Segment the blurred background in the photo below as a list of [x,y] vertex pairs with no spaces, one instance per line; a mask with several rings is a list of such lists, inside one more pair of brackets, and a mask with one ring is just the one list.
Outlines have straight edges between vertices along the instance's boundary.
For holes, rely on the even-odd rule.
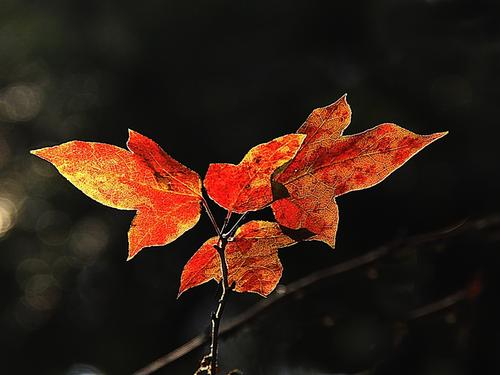
[[[500,226],[494,215],[500,212],[499,130],[498,115],[500,92],[500,3],[486,0],[258,1],[124,1],[0,0],[0,354],[1,374],[129,374],[207,329],[218,293],[214,282],[195,289],[176,300],[182,266],[211,233],[210,223],[204,216],[198,225],[170,246],[147,249],[127,263],[127,231],[134,213],[107,208],[84,196],[49,165],[29,154],[29,150],[77,139],[125,146],[128,127],[150,136],[178,160],[204,175],[210,162],[238,162],[250,147],[296,130],[314,107],[327,105],[346,93],[354,114],[347,134],[354,134],[383,122],[393,122],[422,134],[447,130],[451,133],[422,152],[376,188],[338,198],[341,216],[336,251],[319,242],[306,242],[279,252],[285,268],[280,291],[289,283],[322,268],[336,265],[385,244],[416,234],[459,226],[449,239],[397,246],[397,250],[369,265],[326,280],[273,307],[221,342],[221,362],[224,373],[235,367],[247,374],[406,374],[435,375],[500,373],[499,275],[500,259]],[[158,374],[190,374],[196,369],[205,347],[161,370]],[[236,295],[228,302],[227,319],[262,299],[253,295]],[[449,307],[425,310],[426,306],[465,289],[465,298]],[[213,206],[220,220],[223,213]]]

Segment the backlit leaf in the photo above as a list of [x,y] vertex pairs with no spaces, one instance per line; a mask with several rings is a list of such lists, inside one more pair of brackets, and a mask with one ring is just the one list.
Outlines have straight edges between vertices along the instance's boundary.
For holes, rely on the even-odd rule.
[[[235,290],[239,292],[254,292],[266,296],[275,288],[281,277],[283,268],[278,257],[278,249],[292,245],[296,242],[281,232],[278,224],[264,221],[251,221],[238,228],[233,241],[227,243],[225,254],[229,277],[229,285],[235,282]],[[221,281],[221,270],[219,256],[214,246],[218,244],[218,237],[213,237],[204,243],[201,247],[186,264],[182,273],[179,295],[189,289],[212,280]]]
[[242,213],[261,209],[271,203],[273,198],[270,178],[272,173],[279,167],[293,158],[305,138],[303,134],[292,134],[280,137],[252,148],[238,165],[217,163],[209,166],[204,182],[208,195],[217,203],[228,211]]
[[271,205],[276,219],[283,227],[293,230],[300,230],[300,236],[305,236],[312,240],[320,240],[334,247],[338,220],[338,210],[335,197],[351,191],[368,188],[380,182],[423,148],[439,138],[443,137],[446,133],[437,133],[429,135],[418,135],[391,123],[382,124],[359,134],[343,136],[343,131],[350,124],[351,111],[344,95],[336,102],[326,107],[315,109],[297,132],[307,136],[296,156],[291,162],[276,171],[273,177],[273,191],[276,201]]
[[145,247],[164,245],[173,241],[196,224],[200,218],[201,182],[198,174],[171,158],[152,140],[136,132],[130,130],[128,144],[129,151],[113,145],[92,142],[72,141],[56,146],[31,151],[35,155],[52,163],[64,177],[84,193],[100,203],[114,208],[137,211],[128,234],[129,240],[129,260]]

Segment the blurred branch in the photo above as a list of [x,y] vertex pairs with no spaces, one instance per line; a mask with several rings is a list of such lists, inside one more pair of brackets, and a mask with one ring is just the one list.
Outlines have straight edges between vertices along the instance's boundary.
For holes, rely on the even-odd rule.
[[[466,221],[439,231],[415,235],[391,242],[359,256],[333,266],[312,273],[290,284],[279,293],[275,293],[234,317],[221,326],[220,336],[225,336],[240,329],[260,315],[264,311],[318,283],[344,273],[370,264],[402,248],[437,242],[466,233],[471,233],[486,230],[500,225],[500,215],[493,215],[476,220]],[[161,357],[134,373],[134,375],[148,375],[201,347],[208,342],[209,336],[202,334],[197,336],[171,352]],[[411,311],[408,316],[409,320],[416,319],[447,308],[465,299],[467,294],[464,289],[440,300]]]
[[466,299],[469,295],[467,289],[463,289],[451,294],[440,300],[434,302],[430,304],[423,306],[411,311],[408,315],[408,320],[418,319],[422,317],[430,315],[436,312],[444,310]]

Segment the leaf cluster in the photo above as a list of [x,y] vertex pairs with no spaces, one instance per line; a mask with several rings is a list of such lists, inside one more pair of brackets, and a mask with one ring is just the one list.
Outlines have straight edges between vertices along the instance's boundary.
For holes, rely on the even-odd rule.
[[[382,181],[421,149],[447,133],[419,135],[391,123],[384,123],[359,134],[343,135],[351,119],[351,111],[345,95],[334,103],[313,111],[296,133],[282,136],[252,148],[238,165],[223,163],[210,164],[203,182],[198,174],[174,159],[150,138],[130,130],[126,149],[103,143],[75,141],[32,151],[35,155],[52,163],[64,177],[89,197],[107,206],[137,211],[128,233],[129,245],[128,259],[133,259],[143,248],[168,244],[196,225],[204,207],[214,225],[216,236],[207,240],[186,264],[182,272],[179,295],[191,288],[212,280],[221,281],[221,259],[225,259],[229,284],[238,292],[254,292],[265,296],[272,292],[281,278],[283,268],[278,257],[278,250],[304,240],[319,240],[334,248],[339,217],[338,208],[335,198],[348,192],[368,188]],[[228,212],[222,229],[217,225],[202,191]],[[247,212],[261,210],[268,206],[272,208],[276,222],[254,220],[243,223]],[[224,257],[219,257],[218,248],[221,239],[225,240]],[[229,226],[232,215],[241,215],[233,226]]]

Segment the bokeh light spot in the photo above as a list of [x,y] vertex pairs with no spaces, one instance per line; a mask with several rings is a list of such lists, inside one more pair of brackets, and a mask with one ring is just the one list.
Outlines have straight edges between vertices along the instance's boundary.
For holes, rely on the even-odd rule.
[[16,122],[27,121],[35,117],[40,111],[42,104],[42,91],[40,87],[36,85],[21,84],[17,84],[4,89],[0,94],[0,118],[6,121]]
[[34,309],[43,311],[53,309],[57,304],[59,300],[59,289],[56,281],[52,275],[46,274],[36,274],[30,278],[26,284],[24,291],[25,295],[25,300],[28,305]]
[[0,238],[6,235],[6,234],[14,225],[16,221],[17,214],[17,210],[13,202],[6,198],[0,197]]
[[39,218],[36,225],[36,230],[39,237],[45,244],[55,246],[64,244],[67,241],[70,227],[70,220],[68,216],[62,212],[53,210],[55,211],[45,211]]
[[35,258],[27,258],[21,262],[18,266],[16,270],[16,277],[17,281],[21,288],[24,288],[27,282],[34,274],[41,273],[46,273],[49,271],[49,267],[47,263],[41,259]]
[[89,262],[95,259],[99,254],[107,245],[109,241],[108,229],[105,223],[100,219],[92,217],[88,217],[77,223],[72,229],[70,237],[70,245],[73,252],[79,259],[85,262]]

